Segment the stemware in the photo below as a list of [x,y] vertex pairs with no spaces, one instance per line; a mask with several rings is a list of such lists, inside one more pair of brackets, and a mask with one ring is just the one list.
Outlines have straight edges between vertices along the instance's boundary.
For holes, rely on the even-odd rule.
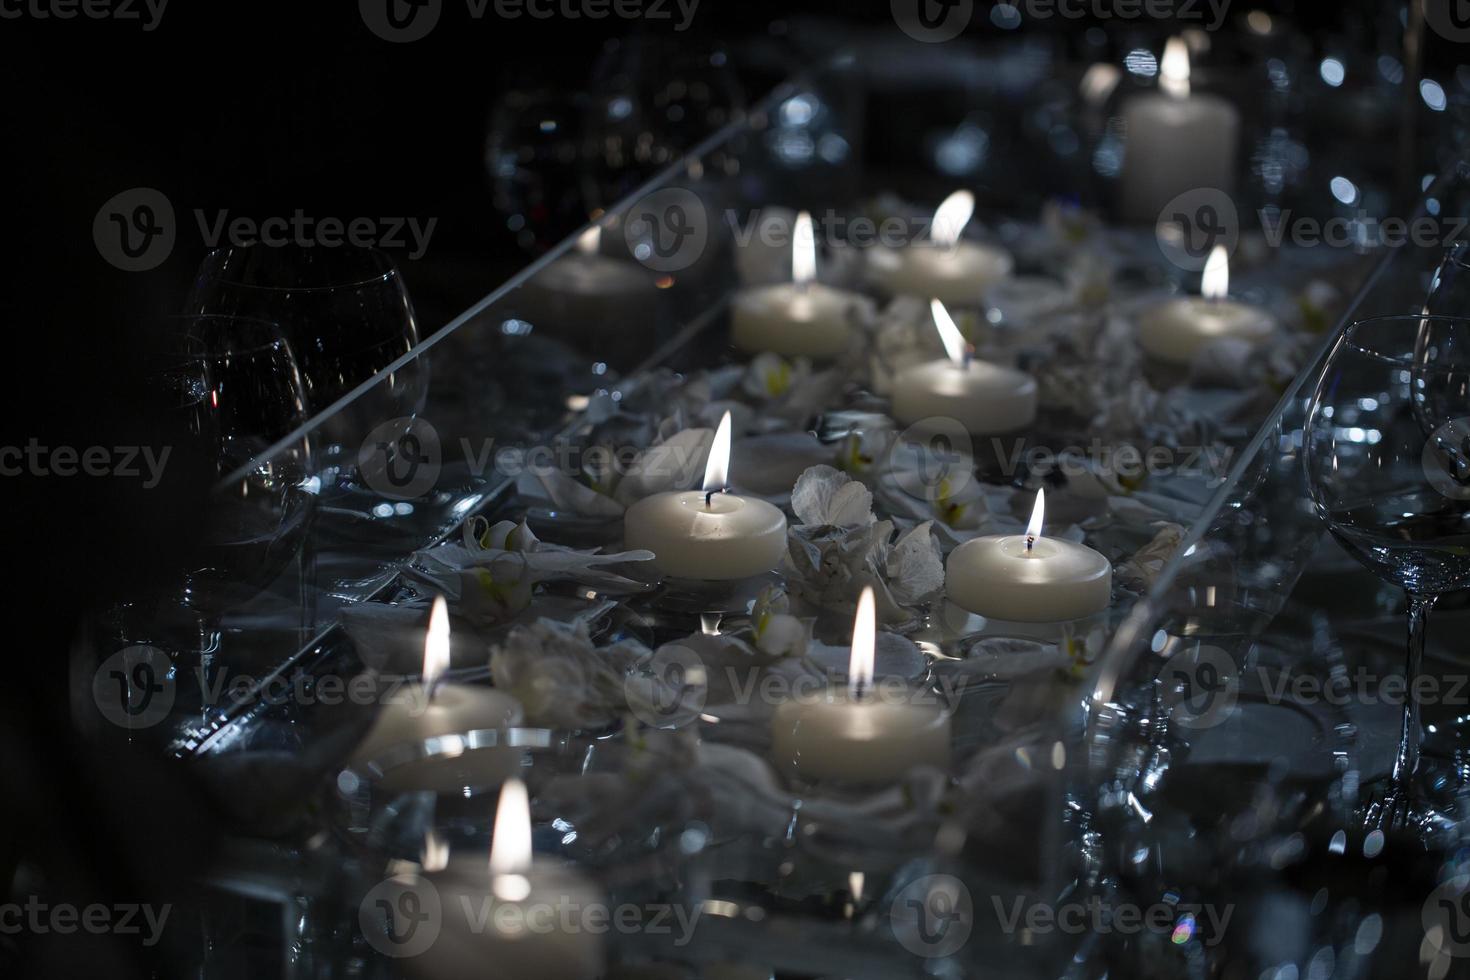
[[[1418,691],[1429,614],[1439,596],[1470,584],[1470,367],[1470,320],[1443,316],[1405,315],[1362,319],[1346,330],[1331,350],[1310,405],[1306,430],[1305,462],[1310,496],[1315,510],[1344,549],[1385,581],[1403,588],[1407,597],[1406,691]],[[1420,699],[1410,692],[1404,699],[1399,746],[1385,794],[1367,807],[1364,816],[1373,825],[1416,828],[1426,833],[1445,826],[1449,817],[1418,795],[1421,739]]]
[[[319,413],[412,348],[419,338],[413,307],[399,271],[387,254],[371,248],[337,248],[269,247],[260,244],[217,249],[202,262],[185,313],[226,315],[265,319],[279,323],[297,359],[310,414]],[[410,415],[421,409],[427,386],[423,365],[415,362],[387,379],[380,389],[388,392],[397,414]]]

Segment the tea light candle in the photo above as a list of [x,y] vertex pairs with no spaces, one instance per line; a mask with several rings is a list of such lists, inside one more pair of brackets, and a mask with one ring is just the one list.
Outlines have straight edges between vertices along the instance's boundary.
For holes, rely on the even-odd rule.
[[889,295],[905,294],[938,299],[951,306],[981,307],[986,292],[991,285],[1010,275],[1014,265],[1010,252],[998,247],[959,239],[973,214],[975,197],[969,191],[960,190],[951,195],[936,210],[927,242],[914,242],[903,248],[874,247],[869,253],[868,280],[880,291]]
[[847,351],[853,339],[852,321],[869,303],[866,297],[817,282],[815,237],[810,214],[802,211],[796,221],[792,242],[792,282],[748,288],[737,293],[732,301],[732,341],[736,347],[751,353],[772,352],[787,356],[805,356],[815,358],[833,358]]
[[[529,803],[525,785],[518,779],[510,779],[501,789],[488,865],[481,860],[456,859],[426,846],[423,876],[437,894],[440,913],[439,933],[424,951],[401,961],[413,976],[481,980],[590,980],[604,972],[605,955],[602,938],[608,915],[607,899],[590,879],[570,868],[533,860]],[[404,881],[404,900],[412,885],[412,879]],[[416,907],[405,901],[402,908]]]
[[1082,544],[1056,539],[1043,539],[1044,493],[1039,489],[1025,535],[985,536],[964,542],[951,553],[946,565],[945,585],[948,598],[960,607],[987,618],[1033,623],[1076,620],[1104,610],[1110,605],[1112,570],[1107,558]]
[[1129,220],[1152,223],[1173,217],[1159,213],[1171,200],[1192,189],[1211,188],[1230,194],[1234,181],[1239,114],[1227,101],[1210,95],[1190,95],[1188,48],[1181,37],[1168,40],[1159,67],[1159,92],[1134,97],[1123,105],[1122,116],[1126,139],[1121,188],[1123,213]]
[[931,301],[931,312],[947,353],[948,358],[912,366],[899,372],[893,380],[892,409],[895,418],[905,425],[915,425],[927,419],[950,418],[957,420],[970,433],[983,435],[1015,432],[1031,425],[1037,413],[1038,387],[1034,378],[1022,372],[975,359],[941,300]]
[[785,516],[779,509],[764,501],[727,492],[731,417],[726,411],[713,440],[701,491],[665,492],[636,502],[624,515],[624,536],[627,549],[653,551],[655,567],[666,575],[686,579],[731,580],[747,578],[769,572],[779,564],[787,549]]
[[[423,673],[419,682],[406,682],[389,694],[364,738],[351,755],[351,765],[358,766],[371,762],[392,746],[473,730],[488,729],[503,730],[521,724],[524,715],[522,707],[516,699],[490,687],[442,682],[441,678],[449,663],[450,639],[447,606],[442,596],[437,596],[433,604],[424,647]],[[399,778],[407,778],[406,774],[398,773]]]
[[1276,333],[1276,320],[1269,312],[1253,306],[1226,299],[1229,284],[1228,255],[1223,245],[1216,245],[1209,257],[1202,275],[1201,296],[1175,299],[1146,311],[1140,316],[1137,326],[1137,340],[1146,353],[1166,364],[1188,366],[1201,348],[1212,341],[1230,338],[1260,347]]
[[803,778],[865,783],[894,781],[919,764],[947,768],[950,750],[950,716],[937,704],[917,703],[911,695],[898,700],[873,697],[872,687],[876,634],[875,596],[871,587],[865,587],[859,599],[853,632],[846,688],[832,688],[818,701],[787,701],[778,707],[772,720],[773,758],[794,767]]

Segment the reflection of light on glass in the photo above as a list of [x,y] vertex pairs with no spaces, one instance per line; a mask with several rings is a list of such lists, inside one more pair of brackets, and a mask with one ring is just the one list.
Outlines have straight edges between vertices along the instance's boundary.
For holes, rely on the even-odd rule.
[[1342,176],[1334,176],[1330,182],[1330,190],[1334,198],[1345,205],[1352,205],[1358,201],[1358,189],[1352,181]]
[[973,174],[983,166],[988,155],[989,137],[985,130],[973,124],[965,123],[941,139],[936,146],[934,155],[936,168],[943,173],[954,176]]
[[782,104],[779,111],[781,125],[801,126],[810,122],[815,114],[814,100],[812,96],[805,94],[792,97]]
[[1262,36],[1269,35],[1273,29],[1273,20],[1266,11],[1256,9],[1247,13],[1246,18],[1247,27],[1252,33]]
[[500,326],[502,334],[510,336],[522,336],[530,334],[533,329],[533,325],[526,321],[518,319],[506,319]]
[[1422,79],[1419,87],[1421,98],[1430,109],[1437,112],[1444,111],[1447,104],[1446,94],[1442,86],[1437,82],[1431,79]]
[[631,114],[633,107],[631,100],[626,97],[619,96],[611,100],[608,105],[608,114],[611,119],[623,119],[627,117]]
[[1000,3],[992,8],[990,18],[993,25],[998,28],[1005,30],[1013,30],[1020,27],[1022,19],[1019,9],[1010,3]]
[[1079,86],[1079,92],[1085,102],[1091,105],[1100,105],[1110,97],[1121,79],[1121,73],[1115,65],[1105,62],[1099,62],[1092,65],[1085,71]]
[[1319,66],[1319,75],[1326,84],[1332,87],[1339,87],[1345,79],[1345,68],[1342,62],[1335,58],[1329,57],[1323,59]]
[[1382,77],[1392,84],[1400,84],[1404,77],[1404,70],[1402,64],[1390,55],[1384,54],[1377,59],[1377,67]]
[[819,138],[817,145],[817,154],[825,161],[832,164],[840,164],[848,158],[850,149],[849,145],[845,139],[835,133],[828,133]]
[[1124,65],[1130,73],[1145,77],[1154,77],[1158,72],[1157,60],[1151,51],[1141,48],[1137,48],[1129,52],[1124,59]]

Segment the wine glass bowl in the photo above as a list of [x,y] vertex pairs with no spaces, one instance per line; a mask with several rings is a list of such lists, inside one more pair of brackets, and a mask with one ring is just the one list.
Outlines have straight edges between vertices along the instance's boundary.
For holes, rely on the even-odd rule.
[[[1422,314],[1368,318],[1352,324],[1332,347],[1307,412],[1304,456],[1309,493],[1315,511],[1346,551],[1384,580],[1405,590],[1408,609],[1408,650],[1405,683],[1412,686],[1420,677],[1428,614],[1439,595],[1470,585],[1470,414],[1470,319]],[[1449,819],[1415,796],[1421,737],[1418,699],[1405,697],[1399,749],[1386,797],[1367,809],[1369,822],[1405,822],[1426,830]]]

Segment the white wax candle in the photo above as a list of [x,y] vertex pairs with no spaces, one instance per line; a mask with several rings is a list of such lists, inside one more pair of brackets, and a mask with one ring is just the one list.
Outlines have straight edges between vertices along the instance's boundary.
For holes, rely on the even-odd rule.
[[847,351],[853,340],[853,319],[868,302],[865,297],[816,282],[788,283],[755,287],[739,291],[732,300],[732,341],[737,348],[750,353],[771,352],[787,356],[805,356],[815,358],[833,358]]
[[[436,867],[426,864],[424,878],[436,893],[440,912],[438,934],[423,952],[401,959],[408,972],[417,977],[457,980],[591,980],[604,972],[605,954],[601,933],[606,931],[610,911],[606,898],[593,881],[568,867],[532,860],[529,811],[525,787],[519,780],[509,780],[502,789],[489,861],[457,856]],[[423,885],[405,877],[402,898]],[[415,909],[418,896],[398,907]]]
[[[1197,189],[1215,189],[1228,195],[1234,188],[1239,124],[1239,114],[1232,105],[1215,96],[1189,94],[1188,49],[1180,38],[1169,40],[1160,69],[1160,92],[1136,96],[1126,102],[1121,115],[1126,135],[1122,180],[1122,212],[1128,220],[1153,223],[1161,219],[1175,221],[1174,215],[1160,215],[1166,204],[1185,192]],[[1198,217],[1190,213],[1185,219],[1193,221]]]
[[501,692],[484,686],[437,682],[449,662],[449,631],[447,607],[442,596],[435,598],[426,637],[423,681],[405,683],[389,692],[367,733],[352,754],[351,765],[358,766],[374,760],[390,747],[472,730],[491,729],[503,730],[521,724],[524,714],[519,701]]
[[1168,364],[1189,365],[1201,347],[1214,340],[1231,338],[1259,347],[1276,333],[1276,320],[1268,311],[1224,298],[1228,290],[1228,256],[1223,246],[1217,245],[1210,255],[1203,274],[1202,297],[1190,297],[1171,300],[1145,311],[1138,319],[1137,336],[1140,346],[1150,355]]
[[1104,556],[1080,543],[1040,537],[1044,497],[1040,490],[1026,534],[984,536],[963,543],[952,552],[946,564],[945,586],[947,597],[958,606],[988,618],[1024,622],[1056,622],[1084,618],[1108,608],[1111,600],[1112,567]]
[[863,591],[856,614],[847,686],[830,688],[825,698],[785,702],[777,708],[772,721],[773,757],[781,764],[792,766],[802,778],[858,783],[885,782],[898,778],[919,764],[947,768],[950,750],[950,716],[936,703],[924,703],[917,697],[875,699],[871,689],[876,635],[875,601],[871,586]]
[[797,218],[792,237],[792,282],[748,288],[737,293],[732,301],[732,341],[736,347],[751,353],[771,352],[787,356],[833,358],[847,351],[853,342],[853,322],[870,304],[866,297],[816,282],[816,249],[813,225],[809,213],[801,212]]
[[1003,248],[959,240],[973,213],[975,199],[970,192],[961,190],[950,195],[936,210],[927,239],[897,249],[881,246],[870,250],[867,277],[873,287],[890,296],[904,294],[939,300],[950,306],[979,307],[989,287],[1010,274],[1014,263],[1009,253]]
[[654,564],[663,574],[679,578],[710,580],[730,580],[747,578],[773,570],[787,551],[786,518],[779,509],[762,500],[721,492],[727,482],[731,417],[725,413],[712,444],[702,491],[665,492],[643,499],[629,508],[624,517],[624,538],[627,549],[653,551]]
[[904,425],[916,425],[928,419],[954,418],[969,432],[982,435],[1015,432],[1031,425],[1037,413],[1038,387],[1034,378],[1022,372],[969,358],[963,338],[941,302],[936,300],[930,303],[936,326],[949,354],[947,359],[914,365],[899,372],[892,383],[892,409],[894,417]]

